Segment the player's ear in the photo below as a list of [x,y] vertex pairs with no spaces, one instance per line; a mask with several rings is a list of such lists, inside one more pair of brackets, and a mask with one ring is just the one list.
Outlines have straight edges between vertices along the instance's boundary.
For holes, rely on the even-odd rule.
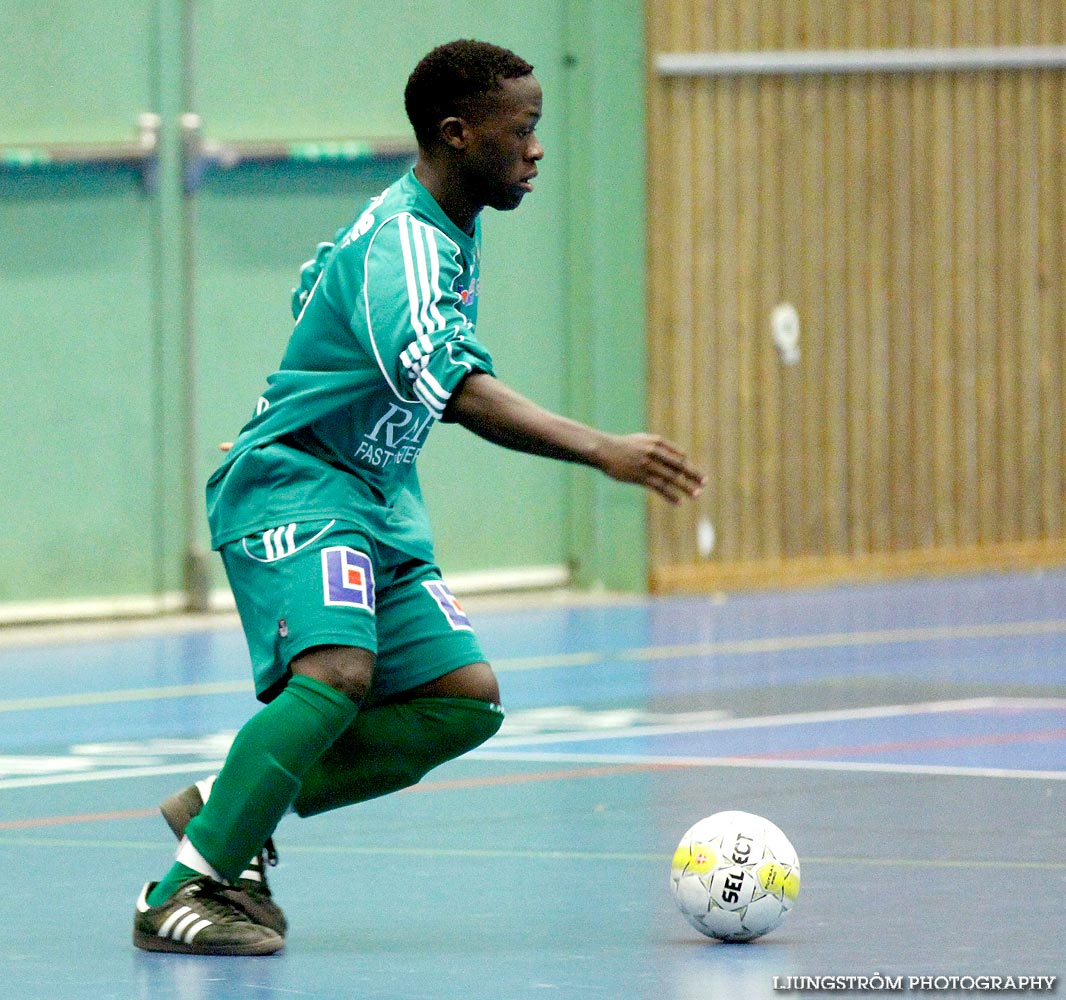
[[462,118],[455,116],[449,116],[441,121],[439,129],[442,141],[453,149],[459,150],[465,148],[467,136],[467,126]]

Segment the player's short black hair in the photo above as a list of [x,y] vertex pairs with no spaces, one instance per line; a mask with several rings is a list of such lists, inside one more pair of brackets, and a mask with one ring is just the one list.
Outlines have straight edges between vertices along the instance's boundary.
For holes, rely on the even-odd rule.
[[404,96],[406,111],[420,146],[431,146],[438,140],[437,127],[444,118],[469,112],[470,102],[499,88],[503,80],[522,77],[532,72],[533,66],[510,50],[490,43],[467,39],[461,39],[438,46],[423,57],[409,77]]

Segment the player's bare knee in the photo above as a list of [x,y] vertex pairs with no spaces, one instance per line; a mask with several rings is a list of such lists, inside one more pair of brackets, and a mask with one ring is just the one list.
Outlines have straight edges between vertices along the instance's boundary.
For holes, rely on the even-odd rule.
[[464,666],[450,672],[411,691],[405,693],[404,698],[427,696],[465,698],[496,704],[500,704],[500,693],[497,680],[491,667],[487,662],[479,661]]
[[466,693],[461,696],[496,704],[500,703],[501,697],[497,679],[490,665],[485,661],[468,665],[455,673],[463,673],[459,681]]
[[305,650],[292,661],[291,667],[293,674],[310,677],[334,688],[355,702],[361,703],[369,692],[373,675],[375,656],[370,651],[359,647],[335,646],[320,646]]

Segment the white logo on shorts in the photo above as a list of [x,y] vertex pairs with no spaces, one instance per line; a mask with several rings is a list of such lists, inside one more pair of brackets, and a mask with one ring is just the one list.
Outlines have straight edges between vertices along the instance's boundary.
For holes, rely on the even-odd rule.
[[292,555],[315,542],[336,524],[335,519],[329,522],[311,537],[297,544],[295,540],[298,524],[294,523],[269,529],[263,533],[262,537],[265,559],[258,556],[249,549],[249,540],[256,540],[259,536],[252,536],[242,539],[242,545],[246,556],[258,562],[271,563]]

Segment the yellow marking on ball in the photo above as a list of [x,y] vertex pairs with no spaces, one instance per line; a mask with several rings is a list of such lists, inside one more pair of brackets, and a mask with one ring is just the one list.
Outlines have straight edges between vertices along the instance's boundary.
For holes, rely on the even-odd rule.
[[689,843],[683,843],[678,846],[673,859],[673,869],[680,871],[689,871],[699,874],[705,874],[713,869],[718,863],[718,858],[714,849],[708,845],[697,841]]
[[769,861],[760,866],[757,871],[758,881],[763,890],[774,895],[794,901],[798,896],[800,885],[800,876],[798,870],[774,861]]

